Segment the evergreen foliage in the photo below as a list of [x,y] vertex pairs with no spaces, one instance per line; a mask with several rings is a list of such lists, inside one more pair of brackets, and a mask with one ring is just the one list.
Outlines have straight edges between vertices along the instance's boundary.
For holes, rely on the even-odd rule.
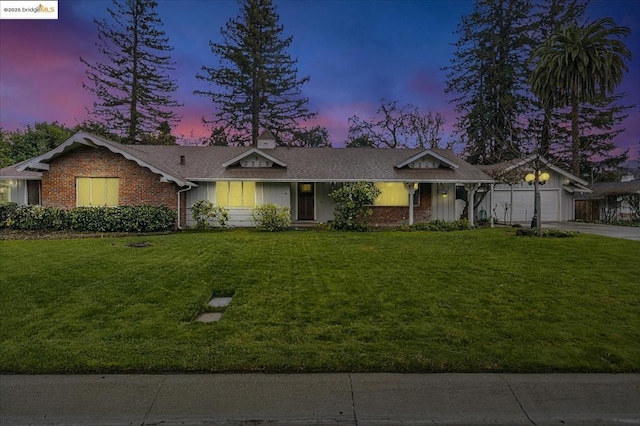
[[222,43],[210,42],[212,53],[219,58],[219,65],[214,67],[204,66],[196,78],[214,86],[209,90],[196,90],[196,94],[210,97],[217,108],[215,126],[221,126],[230,137],[232,143],[242,145],[249,140],[254,146],[262,130],[270,130],[281,143],[288,143],[299,123],[316,115],[308,110],[308,99],[301,95],[301,88],[310,77],[297,78],[296,59],[292,59],[287,51],[292,41],[292,37],[283,37],[283,26],[278,23],[279,17],[271,0],[239,0],[240,14],[237,18],[231,19],[221,31]]
[[530,108],[526,79],[528,72],[526,60],[531,48],[530,19],[531,5],[528,0],[517,0],[506,2],[502,0],[477,0],[472,13],[463,17],[456,32],[459,36],[450,66],[444,69],[448,71],[446,93],[453,95],[451,100],[460,116],[456,125],[458,134],[465,146],[465,152],[470,162],[477,164],[490,164],[519,156],[525,127],[523,116]]
[[[82,84],[98,98],[93,104],[92,117],[99,122],[108,123],[110,129],[122,138],[123,143],[155,143],[156,138],[148,137],[165,122],[169,125],[177,123],[178,119],[174,109],[180,105],[170,97],[177,89],[177,83],[167,75],[174,67],[169,53],[173,48],[168,44],[169,40],[161,29],[162,23],[156,10],[158,3],[152,0],[113,0],[113,7],[107,8],[111,20],[94,20],[98,29],[98,37],[97,48],[103,57],[102,62],[90,63],[87,59],[79,58],[87,67],[86,73],[91,85]],[[163,143],[167,143],[167,138],[162,138]]]
[[108,207],[79,207],[68,210],[36,205],[18,206],[13,203],[0,205],[0,228],[4,227],[17,230],[54,231],[70,230],[84,232],[154,232],[170,230],[176,226],[176,212],[164,206],[152,206],[148,205]]
[[[580,164],[580,176],[589,181],[610,181],[619,180],[624,164],[628,159],[628,152],[614,153],[617,147],[613,141],[615,137],[622,133],[625,129],[618,126],[628,115],[628,110],[633,107],[620,104],[623,95],[617,95],[601,97],[590,102],[580,102],[579,126]],[[570,109],[564,108],[553,114],[555,125],[554,133],[558,135],[552,146],[551,157],[555,159],[557,163],[567,170],[571,170],[573,152],[572,147],[571,130],[565,123],[571,123],[571,114]]]
[[0,130],[0,168],[26,160],[43,154],[57,147],[71,136],[75,131],[67,127],[56,122],[51,123],[45,122],[36,122],[33,126],[27,125],[23,130],[7,131]]
[[335,201],[336,205],[334,212],[334,227],[337,230],[352,231],[366,231],[368,228],[368,218],[372,215],[373,211],[370,207],[381,192],[373,183],[364,181],[346,183],[328,195]]
[[[545,42],[554,33],[565,27],[580,21],[584,15],[588,0],[547,0],[533,4],[533,14],[532,37],[536,46]],[[543,106],[534,99],[534,108],[538,110],[534,112],[535,117],[531,121],[531,128],[535,133],[536,138],[539,143],[539,151],[547,155],[552,152],[552,144],[563,140],[563,136],[554,131],[560,124],[554,111],[553,105],[547,105]]]
[[224,207],[215,205],[211,202],[207,200],[199,200],[192,205],[192,216],[196,223],[196,229],[206,229],[207,227],[214,226],[215,221],[219,226],[224,227],[229,220],[229,211]]
[[258,230],[272,232],[283,231],[288,229],[291,225],[291,213],[288,207],[284,208],[276,204],[268,203],[259,206],[253,209],[251,214],[253,222]]
[[571,162],[572,173],[577,176],[582,176],[581,166],[580,121],[580,102],[587,102],[597,105],[605,96],[613,94],[615,87],[621,83],[624,71],[629,71],[625,61],[631,59],[631,53],[621,40],[629,34],[629,28],[617,26],[611,18],[604,18],[583,26],[576,23],[553,33],[547,41],[532,52],[532,59],[535,63],[535,67],[529,79],[533,93],[537,96],[543,107],[571,107],[571,139],[572,143]]

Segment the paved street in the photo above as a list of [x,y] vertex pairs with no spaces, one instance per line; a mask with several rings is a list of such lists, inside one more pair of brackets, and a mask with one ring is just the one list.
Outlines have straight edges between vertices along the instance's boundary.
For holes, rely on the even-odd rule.
[[0,425],[174,425],[253,424],[298,425],[325,424],[362,425],[445,425],[483,425],[487,424],[518,425],[640,425],[640,375],[580,374],[526,375],[478,374],[344,374],[269,375],[265,374],[173,375],[8,375],[0,376]]

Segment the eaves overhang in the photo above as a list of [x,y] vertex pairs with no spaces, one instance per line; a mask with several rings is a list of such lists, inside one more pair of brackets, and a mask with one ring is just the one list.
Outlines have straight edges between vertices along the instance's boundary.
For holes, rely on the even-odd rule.
[[110,141],[92,134],[80,131],[72,136],[56,148],[46,153],[25,162],[16,168],[20,171],[29,170],[48,170],[49,167],[48,162],[57,157],[79,146],[87,146],[95,148],[100,147],[106,148],[113,153],[121,155],[126,159],[132,161],[141,166],[160,176],[162,182],[172,182],[182,187],[198,186],[197,185],[175,174],[163,169],[156,165],[142,159],[119,144]]

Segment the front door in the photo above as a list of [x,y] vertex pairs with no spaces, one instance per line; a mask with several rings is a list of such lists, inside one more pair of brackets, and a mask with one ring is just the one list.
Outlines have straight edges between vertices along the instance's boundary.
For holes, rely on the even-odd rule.
[[314,183],[298,183],[298,220],[314,220]]

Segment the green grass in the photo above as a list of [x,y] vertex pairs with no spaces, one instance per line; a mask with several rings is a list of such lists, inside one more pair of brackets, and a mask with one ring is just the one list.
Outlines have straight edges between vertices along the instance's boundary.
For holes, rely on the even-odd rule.
[[[513,228],[442,233],[394,232],[353,233],[298,231],[273,234],[245,230],[138,237],[39,241],[0,241],[0,372],[27,373],[225,371],[545,372],[640,372],[640,243],[588,235],[565,239],[516,238]],[[235,295],[221,322],[210,324],[192,322],[212,295]],[[150,242],[147,248],[128,247],[129,242]]]

